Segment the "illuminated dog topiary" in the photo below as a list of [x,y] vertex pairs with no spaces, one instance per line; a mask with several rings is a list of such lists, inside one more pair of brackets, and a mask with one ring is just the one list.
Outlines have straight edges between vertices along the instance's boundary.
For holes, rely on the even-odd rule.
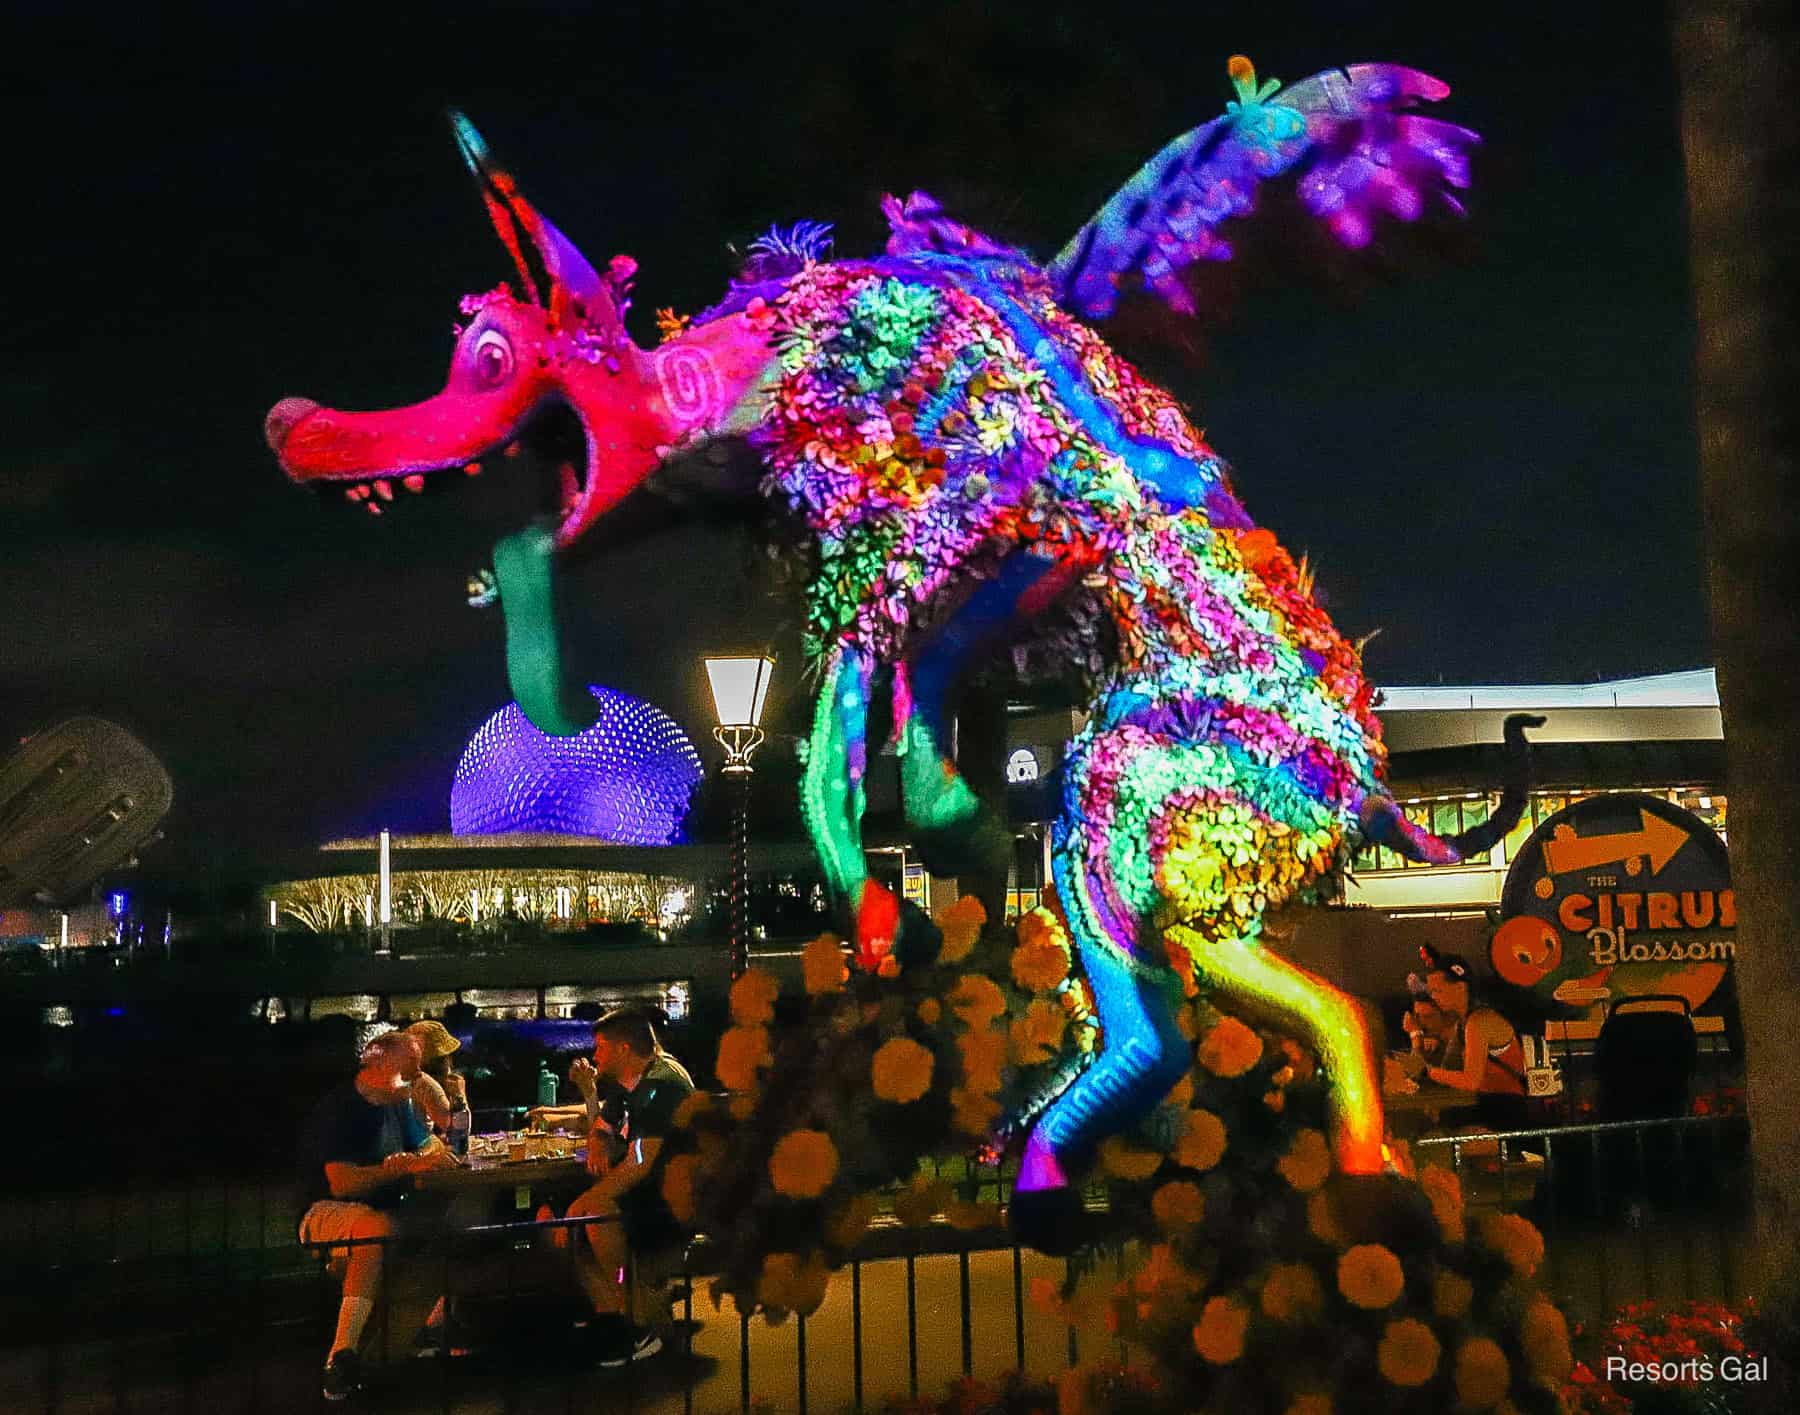
[[1100,1058],[1034,1116],[1018,1188],[1055,1211],[1093,1144],[1147,1112],[1186,1069],[1191,1049],[1175,1025],[1168,944],[1182,948],[1220,999],[1271,1013],[1318,1047],[1334,1084],[1331,1132],[1336,1165],[1350,1175],[1382,1171],[1382,1113],[1367,1037],[1348,997],[1260,946],[1262,916],[1336,870],[1367,840],[1422,860],[1450,861],[1487,850],[1517,819],[1524,793],[1516,782],[1490,821],[1447,840],[1408,824],[1380,785],[1385,754],[1359,658],[1319,608],[1305,570],[1243,511],[1222,463],[1170,396],[1146,382],[1082,321],[1107,315],[1128,281],[1185,308],[1184,267],[1231,254],[1219,225],[1249,212],[1261,182],[1292,172],[1301,202],[1347,246],[1367,243],[1381,214],[1408,221],[1466,184],[1471,132],[1403,110],[1449,91],[1432,77],[1388,64],[1325,72],[1279,93],[1235,57],[1230,111],[1166,146],[1046,266],[951,219],[924,193],[884,202],[892,233],[881,257],[830,261],[826,230],[812,225],[763,238],[724,301],[689,322],[666,315],[660,348],[637,348],[623,324],[635,262],[617,256],[601,274],[526,200],[465,119],[455,129],[523,286],[469,298],[445,391],[415,407],[353,415],[286,398],[268,414],[267,439],[295,481],[348,480],[348,496],[378,512],[404,486],[508,444],[543,404],[560,401],[581,420],[586,459],[563,468],[561,517],[501,542],[494,558],[514,694],[543,730],[567,735],[586,725],[580,695],[568,694],[549,608],[553,551],[569,546],[663,464],[689,464],[736,438],[761,454],[761,493],[801,523],[813,543],[807,646],[821,679],[802,792],[807,827],[866,970],[929,950],[920,925],[866,871],[860,837],[870,700],[891,694],[907,820],[937,857],[989,847],[999,834],[949,759],[945,698],[965,668],[1009,643],[1023,672],[1081,673],[1092,688],[1088,724],[1069,747],[1054,841],[1055,882],[1104,1028]]

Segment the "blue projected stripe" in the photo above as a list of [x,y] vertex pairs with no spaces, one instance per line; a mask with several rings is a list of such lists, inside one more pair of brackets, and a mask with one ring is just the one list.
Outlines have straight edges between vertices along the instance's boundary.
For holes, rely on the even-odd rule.
[[999,316],[1021,347],[1044,368],[1061,400],[1081,423],[1097,434],[1104,445],[1128,461],[1141,480],[1149,483],[1165,503],[1182,509],[1200,506],[1215,481],[1195,462],[1161,439],[1136,437],[1125,430],[1113,406],[1093,392],[1084,372],[1073,369],[1060,347],[994,280],[985,264],[924,252],[912,259],[927,267],[934,265],[953,268],[961,278],[959,283],[973,292]]

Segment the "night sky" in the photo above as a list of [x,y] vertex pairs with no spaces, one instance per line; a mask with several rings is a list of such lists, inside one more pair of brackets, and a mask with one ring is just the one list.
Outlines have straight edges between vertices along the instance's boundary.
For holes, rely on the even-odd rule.
[[[1484,133],[1468,223],[1441,238],[1403,240],[1351,281],[1271,257],[1246,262],[1224,327],[1128,318],[1114,341],[1185,399],[1236,472],[1250,513],[1312,559],[1338,625],[1352,637],[1380,628],[1366,661],[1378,683],[1579,681],[1705,666],[1683,201],[1672,66],[1655,6],[1610,27],[1590,7],[1303,3],[1171,7],[927,2],[906,7],[511,4],[407,6],[411,23],[319,6],[218,7],[208,22],[103,6],[5,22],[12,217],[0,408],[0,742],[89,711],[132,729],[170,766],[178,803],[146,867],[165,876],[375,827],[446,829],[449,775],[469,733],[507,699],[499,616],[466,607],[462,583],[525,504],[497,472],[375,518],[286,484],[260,438],[264,411],[288,393],[347,408],[411,403],[441,386],[457,299],[511,275],[448,136],[443,107],[464,107],[536,201],[599,265],[620,250],[641,261],[633,327],[649,343],[657,305],[693,312],[718,297],[733,267],[730,251],[777,221],[832,221],[841,254],[872,253],[884,235],[879,194],[924,187],[965,218],[1046,257],[1165,140],[1223,110],[1233,51],[1284,80],[1359,59],[1404,61],[1453,85],[1442,114]],[[574,658],[595,679],[663,705],[710,753],[700,651],[770,640],[784,653],[773,706],[798,725],[795,609],[767,593],[745,532],[640,518],[571,562]]]

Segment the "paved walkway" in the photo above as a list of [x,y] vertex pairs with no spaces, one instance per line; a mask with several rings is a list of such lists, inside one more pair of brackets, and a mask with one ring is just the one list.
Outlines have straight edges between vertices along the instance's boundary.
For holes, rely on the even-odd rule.
[[[584,1367],[575,1358],[566,1321],[570,1308],[522,1297],[512,1331],[502,1333],[496,1350],[446,1362],[408,1358],[417,1299],[398,1304],[388,1330],[370,1335],[371,1385],[362,1406],[392,1412],[602,1410],[727,1412],[739,1410],[743,1376],[741,1324],[729,1305],[714,1314],[702,1283],[695,1292],[691,1352],[676,1350],[680,1329],[663,1354],[617,1373]],[[747,1326],[751,1399],[773,1411],[842,1411],[853,1406],[859,1376],[855,1332],[860,1284],[861,1376],[864,1405],[917,1391],[940,1391],[964,1372],[962,1264],[954,1254],[913,1260],[914,1340],[909,1344],[906,1259],[871,1261],[835,1276],[824,1306],[805,1323],[803,1365],[801,1324],[792,1318],[774,1328],[758,1317]],[[181,1338],[157,1334],[0,1353],[0,1411],[195,1413],[200,1415],[316,1408],[321,1337],[330,1329],[328,1309],[317,1319],[222,1341],[200,1334],[187,1354]],[[1069,1359],[1069,1328],[1032,1305],[1028,1293],[1033,1277],[1061,1281],[1064,1264],[1038,1255],[1005,1251],[968,1255],[968,1366],[977,1376],[997,1376],[1017,1365],[1022,1337],[1026,1369],[1053,1374]],[[1110,1348],[1102,1328],[1076,1332],[1079,1355]],[[219,1312],[197,1312],[202,1328],[216,1325]],[[394,1358],[380,1363],[384,1337]]]

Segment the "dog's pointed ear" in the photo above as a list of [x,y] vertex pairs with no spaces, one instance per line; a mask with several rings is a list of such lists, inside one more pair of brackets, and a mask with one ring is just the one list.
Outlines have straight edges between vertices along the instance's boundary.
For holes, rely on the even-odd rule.
[[511,174],[494,160],[485,141],[463,113],[452,110],[448,116],[460,153],[478,185],[495,230],[516,265],[528,298],[551,312],[556,318],[616,330],[621,319],[611,287],[571,242],[523,196]]

